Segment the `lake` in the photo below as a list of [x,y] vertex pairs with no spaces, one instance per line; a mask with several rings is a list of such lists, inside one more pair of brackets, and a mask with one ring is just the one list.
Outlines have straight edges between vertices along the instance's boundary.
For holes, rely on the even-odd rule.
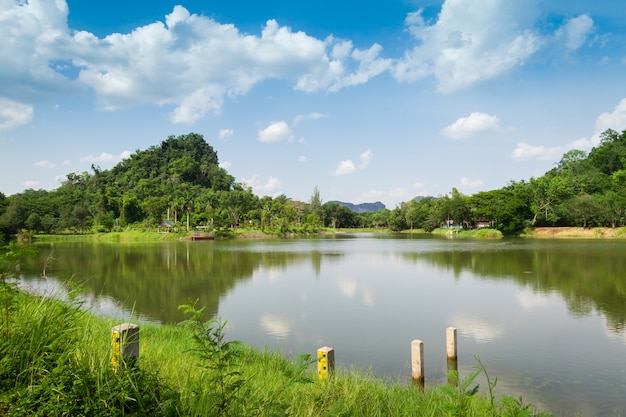
[[[338,367],[368,371],[392,381],[410,382],[410,344],[414,338],[424,342],[426,385],[432,386],[446,382],[445,332],[449,325],[458,329],[459,371],[462,377],[473,371],[478,356],[492,378],[498,377],[496,393],[523,397],[525,401],[560,415],[603,416],[626,415],[626,240],[561,240],[508,238],[494,241],[447,239],[429,235],[349,234],[309,238],[151,243],[108,243],[76,242],[39,244],[40,253],[23,264],[23,284],[39,291],[52,291],[70,278],[90,289],[86,301],[98,312],[120,318],[175,323],[184,319],[176,306],[195,299],[208,313],[227,321],[226,336],[262,348],[278,349],[286,355],[313,353],[322,346],[334,347]],[[47,279],[40,279],[44,266]]]

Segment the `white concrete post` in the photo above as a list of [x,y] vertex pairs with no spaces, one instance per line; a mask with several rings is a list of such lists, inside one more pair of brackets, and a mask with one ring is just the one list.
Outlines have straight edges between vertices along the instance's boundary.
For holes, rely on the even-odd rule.
[[448,359],[457,359],[457,329],[453,327],[448,327],[446,330],[446,353]]
[[424,350],[422,341],[416,339],[411,342],[411,354],[412,376],[413,382],[418,384],[422,386],[424,385]]

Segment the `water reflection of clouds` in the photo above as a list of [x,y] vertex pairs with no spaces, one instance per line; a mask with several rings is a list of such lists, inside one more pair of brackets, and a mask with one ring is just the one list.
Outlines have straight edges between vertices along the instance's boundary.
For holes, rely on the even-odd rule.
[[346,278],[341,277],[336,281],[341,293],[348,298],[353,298],[356,293],[357,288],[357,284],[355,280]]
[[608,322],[606,318],[604,320],[604,324],[603,328],[605,333],[610,339],[617,340],[626,345],[626,329],[617,329]]
[[266,333],[278,338],[283,339],[288,337],[291,331],[292,324],[292,320],[288,318],[279,315],[269,314],[263,314],[260,318],[260,326]]
[[546,293],[540,293],[532,291],[525,289],[520,289],[517,294],[517,298],[521,306],[524,311],[531,311],[537,308],[544,308],[552,305],[561,303],[560,299],[557,295]]
[[[348,278],[340,277],[336,281],[340,291],[345,297],[350,299],[354,298],[357,293],[358,287],[356,280]],[[362,299],[365,305],[372,307],[374,304],[374,294],[372,290],[368,287],[364,286],[361,291]]]
[[469,314],[459,314],[452,317],[451,321],[458,330],[461,335],[472,339],[478,343],[486,343],[494,341],[503,337],[505,333],[505,326],[499,323],[496,323],[489,319],[479,317]]
[[[83,307],[89,311],[99,316],[108,317],[123,320],[137,320],[141,322],[154,322],[155,320],[123,307],[113,298],[102,294],[97,295],[83,291],[77,295],[77,300],[81,302]],[[31,281],[27,283],[20,281],[20,287],[32,294],[68,301],[68,297],[69,287],[64,283],[52,277],[48,277],[45,280]]]

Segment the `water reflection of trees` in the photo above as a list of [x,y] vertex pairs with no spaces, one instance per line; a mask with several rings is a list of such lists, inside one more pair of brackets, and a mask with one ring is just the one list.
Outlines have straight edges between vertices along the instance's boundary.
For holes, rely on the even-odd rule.
[[589,315],[594,308],[606,317],[610,331],[621,332],[626,328],[626,281],[623,274],[626,269],[626,257],[620,254],[622,247],[605,246],[596,248],[590,246],[580,245],[560,248],[525,248],[510,250],[449,251],[405,254],[406,259],[425,261],[442,268],[452,270],[456,278],[465,270],[483,279],[510,279],[536,292],[556,291],[562,295],[571,314],[579,316]]
[[133,310],[145,316],[167,323],[178,322],[183,318],[177,307],[190,300],[198,300],[198,305],[206,307],[206,315],[215,315],[218,311],[220,297],[228,293],[237,283],[250,279],[257,268],[284,267],[292,263],[309,259],[306,254],[291,252],[257,252],[217,247],[209,242],[201,243],[195,242],[152,244],[136,244],[70,243],[41,245],[39,255],[27,261],[23,267],[24,276],[38,277],[47,256],[54,251],[54,261],[48,265],[47,274],[62,281],[72,279],[91,290],[95,294],[101,294],[118,300],[126,310]]

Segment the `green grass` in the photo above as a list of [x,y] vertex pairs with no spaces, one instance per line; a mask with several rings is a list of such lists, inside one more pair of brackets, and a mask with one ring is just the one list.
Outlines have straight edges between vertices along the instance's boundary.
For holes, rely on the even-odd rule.
[[3,336],[0,346],[0,415],[15,416],[114,415],[189,416],[368,416],[530,416],[530,408],[505,396],[502,401],[470,391],[475,386],[471,374],[454,386],[430,387],[424,390],[409,384],[386,382],[364,372],[338,369],[329,380],[319,381],[316,372],[316,361],[310,354],[287,358],[275,351],[258,350],[227,339],[222,325],[216,320],[203,321],[202,310],[187,305],[190,316],[186,327],[140,324],[140,357],[135,367],[125,367],[113,373],[110,364],[110,328],[120,323],[79,310],[79,303],[74,300],[69,305],[46,297],[36,297],[17,292],[2,300],[8,308],[0,323]]
[[502,233],[499,230],[486,228],[480,229],[467,229],[445,228],[439,228],[432,231],[433,234],[438,235],[444,235],[449,237],[460,238],[492,239],[497,239],[503,237]]

